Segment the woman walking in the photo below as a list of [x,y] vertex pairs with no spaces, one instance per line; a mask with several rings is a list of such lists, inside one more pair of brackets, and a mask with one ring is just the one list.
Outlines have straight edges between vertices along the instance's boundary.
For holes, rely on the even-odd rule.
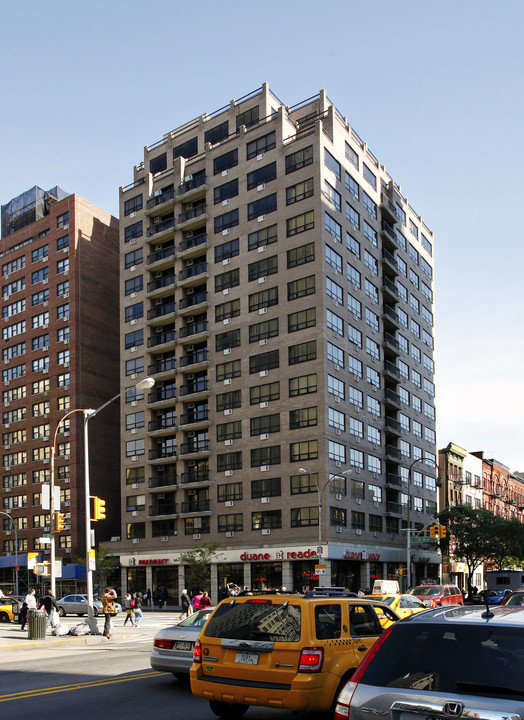
[[124,598],[124,607],[126,615],[125,620],[123,624],[125,626],[128,622],[130,620],[132,626],[135,626],[135,623],[133,619],[133,604],[131,595],[128,591]]
[[135,625],[138,626],[143,616],[142,606],[143,602],[143,597],[141,592],[136,592],[134,598],[134,603],[135,603],[133,608],[135,621]]

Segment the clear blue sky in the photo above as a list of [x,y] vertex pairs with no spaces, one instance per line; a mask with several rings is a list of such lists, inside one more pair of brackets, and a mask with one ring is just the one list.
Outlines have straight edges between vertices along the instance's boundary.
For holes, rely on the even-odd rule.
[[523,223],[516,210],[522,206],[523,131],[524,3],[520,0],[371,1],[293,2],[266,0],[262,3],[159,0],[54,1],[1,3],[0,204],[36,184],[46,189],[57,184],[69,192],[75,192],[116,215],[118,211],[118,187],[132,181],[132,166],[143,159],[143,146],[161,138],[164,133],[205,112],[211,112],[267,82],[281,100],[291,106],[324,89],[384,165],[435,234],[438,446],[454,441],[471,451],[482,450],[515,470],[524,470],[521,282],[523,254],[519,239]]

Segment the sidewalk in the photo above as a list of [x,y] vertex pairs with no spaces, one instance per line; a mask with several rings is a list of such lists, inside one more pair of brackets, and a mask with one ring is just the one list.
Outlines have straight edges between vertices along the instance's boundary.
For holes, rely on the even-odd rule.
[[[110,642],[103,634],[97,635],[73,636],[74,635],[53,636],[50,629],[47,630],[45,639],[39,640],[29,639],[27,629],[22,632],[18,623],[0,624],[0,650],[22,650],[42,648],[47,648],[58,645],[62,646],[83,644],[87,645],[106,644]],[[111,640],[118,641],[145,637],[148,633],[132,626],[115,625]],[[98,622],[99,632],[103,631],[104,619],[99,617]],[[82,618],[78,618],[78,622],[67,623],[71,627],[82,622]]]

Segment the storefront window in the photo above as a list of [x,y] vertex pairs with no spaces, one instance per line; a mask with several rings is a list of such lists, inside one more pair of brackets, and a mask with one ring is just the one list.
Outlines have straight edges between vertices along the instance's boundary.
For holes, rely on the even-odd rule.
[[315,572],[315,565],[317,561],[306,561],[296,561],[292,563],[293,579],[293,590],[301,593],[318,586],[319,582],[319,579]]
[[244,565],[241,563],[230,563],[228,564],[220,564],[217,568],[218,590],[218,599],[220,600],[228,596],[224,593],[224,589],[228,583],[233,583],[243,590],[244,584]]
[[282,588],[282,565],[279,561],[275,563],[251,563],[251,588],[254,590],[277,589]]
[[[159,598],[163,598],[163,605],[180,605],[180,593],[178,585],[178,566],[170,566],[166,567],[152,567],[153,598],[156,605]],[[190,594],[194,591],[196,592],[201,589],[209,592],[209,588],[187,588]]]

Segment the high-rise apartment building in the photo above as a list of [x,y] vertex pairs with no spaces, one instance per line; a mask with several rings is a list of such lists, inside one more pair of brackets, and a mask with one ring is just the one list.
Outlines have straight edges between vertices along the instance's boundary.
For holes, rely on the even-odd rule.
[[[58,424],[70,409],[96,408],[119,391],[118,352],[118,220],[77,195],[64,193],[58,186],[46,192],[36,186],[2,206],[2,233],[0,256],[2,278],[2,511],[8,515],[0,515],[0,532],[3,554],[0,578],[4,588],[11,586],[15,556],[15,534],[10,517],[16,522],[20,571],[27,566],[27,552],[41,551],[41,560],[49,559],[49,544],[41,543],[41,536],[52,533],[53,525],[49,510],[43,508],[43,488],[50,483],[50,456]],[[64,530],[56,534],[56,558],[73,565],[79,556],[85,559],[85,515],[83,413],[76,413],[59,426],[56,436],[55,482],[60,491],[60,510],[64,515]],[[107,500],[108,509],[113,507],[114,520],[98,524],[97,539],[119,534],[119,497],[118,409],[109,409],[90,422],[91,491]],[[24,573],[22,587],[30,579]]]
[[[243,586],[300,588],[317,583],[316,564],[325,565],[324,584],[368,587],[374,578],[398,578],[406,567],[406,525],[419,529],[431,521],[437,509],[433,341],[433,236],[391,177],[323,92],[293,108],[286,107],[266,86],[218,111],[188,122],[145,149],[144,160],[134,168],[133,183],[121,189],[122,396],[123,538],[119,546],[124,584],[131,588],[166,588],[176,600],[184,579],[178,553],[210,539],[220,543],[220,555],[212,569],[212,593],[229,580]],[[439,554],[412,546],[412,578],[439,577]],[[142,373],[153,376],[157,384],[146,396],[132,389]],[[314,560],[321,545],[324,563]]]

